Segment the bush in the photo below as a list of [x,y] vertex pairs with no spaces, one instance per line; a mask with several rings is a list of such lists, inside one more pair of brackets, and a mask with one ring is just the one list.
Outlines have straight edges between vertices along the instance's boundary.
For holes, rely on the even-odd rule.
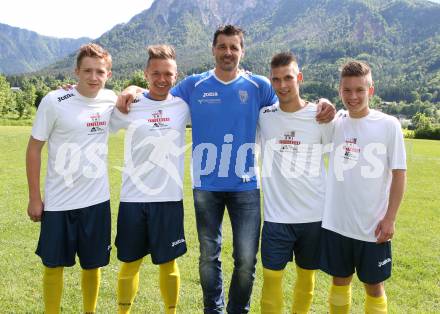
[[440,127],[432,127],[430,128],[424,128],[416,129],[414,132],[414,138],[419,139],[425,139],[440,140]]
[[404,137],[405,138],[409,138],[411,139],[415,137],[414,130],[404,129],[402,129]]

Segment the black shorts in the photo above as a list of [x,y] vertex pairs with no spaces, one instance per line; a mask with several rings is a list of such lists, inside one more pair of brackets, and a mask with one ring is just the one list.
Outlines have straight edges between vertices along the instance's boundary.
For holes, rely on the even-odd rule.
[[320,247],[321,222],[289,224],[269,222],[265,221],[263,225],[261,251],[262,263],[265,268],[273,270],[280,270],[284,269],[287,263],[293,260],[293,254],[295,257],[295,262],[299,267],[312,270],[319,269]]
[[81,267],[84,269],[91,269],[106,266],[109,262],[111,246],[111,224],[110,201],[106,201],[98,204],[83,208],[65,211],[45,211],[42,216],[40,234],[36,254],[40,256],[44,265],[48,267],[59,267],[63,266],[67,267],[75,265],[75,256],[78,255]]
[[379,244],[374,242],[370,242],[353,239],[323,228],[321,242],[322,246],[320,264],[320,268],[328,274],[337,277],[349,277],[356,271],[358,277],[361,282],[368,284],[376,284],[384,281],[391,276],[392,261],[391,248],[391,241]]
[[154,264],[162,264],[170,261],[186,253],[187,249],[184,234],[184,210],[182,201],[173,201],[169,202],[136,203],[126,202],[121,202],[119,207],[117,227],[117,234],[115,244],[117,248],[117,255],[119,260],[125,262],[132,262],[150,254]]

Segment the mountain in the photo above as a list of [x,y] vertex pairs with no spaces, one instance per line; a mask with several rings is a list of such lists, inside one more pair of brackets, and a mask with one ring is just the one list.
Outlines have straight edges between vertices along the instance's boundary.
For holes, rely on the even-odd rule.
[[[116,26],[96,40],[111,52],[114,62],[113,72],[115,77],[129,77],[134,70],[143,69],[146,58],[145,47],[150,44],[167,43],[175,45],[177,50],[179,70],[186,74],[202,71],[212,67],[211,44],[213,32],[218,25],[226,23],[238,24],[246,30],[246,54],[242,66],[258,74],[268,74],[269,57],[278,51],[291,50],[297,55],[306,80],[303,90],[307,93],[310,89],[323,91],[319,94],[335,97],[339,66],[349,58],[363,59],[372,65],[378,93],[384,99],[413,101],[417,97],[411,92],[416,91],[427,100],[440,102],[440,5],[429,1],[416,0],[213,0],[156,0],[151,7],[135,16],[127,23]],[[45,69],[42,73],[70,72],[73,66],[74,54]]]
[[69,39],[65,38],[57,38],[42,36],[34,32],[0,23],[0,73],[11,74],[15,74],[36,71],[57,61],[67,56],[74,51],[78,49],[81,45],[90,41],[90,38]]

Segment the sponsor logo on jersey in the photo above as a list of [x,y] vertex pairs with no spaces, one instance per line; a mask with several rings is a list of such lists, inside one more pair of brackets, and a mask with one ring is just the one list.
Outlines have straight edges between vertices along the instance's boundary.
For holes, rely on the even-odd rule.
[[348,160],[358,160],[360,152],[360,149],[358,145],[357,144],[357,138],[346,138],[345,141],[345,143],[343,147],[344,154],[344,158]]
[[164,115],[163,110],[157,110],[157,111],[152,113],[152,118],[150,118],[149,117],[148,122],[153,124],[153,128],[161,128],[168,127],[168,124],[165,123],[170,122],[170,118],[168,117],[164,117]]
[[202,97],[204,98],[209,97],[218,97],[218,92],[214,91],[215,92],[205,92]]
[[104,129],[107,125],[107,121],[103,121],[101,115],[98,113],[92,113],[89,117],[89,123],[88,121],[86,125],[89,129],[89,135],[100,134],[104,133],[106,129]]
[[171,243],[171,246],[174,247],[180,244],[185,242],[185,239],[180,239]]
[[239,90],[239,94],[240,102],[243,104],[247,103],[248,101],[249,96],[247,91],[245,90]]
[[357,144],[357,138],[348,138],[344,141],[347,143]]
[[74,94],[72,93],[68,93],[70,94],[67,94],[63,96],[57,98],[58,100],[58,102],[60,102],[64,100],[68,99],[74,96]]
[[204,92],[202,96],[202,98],[198,99],[199,104],[219,104],[221,103],[221,99],[217,97],[219,97],[219,93],[217,91],[214,91],[210,92]]
[[391,258],[387,258],[387,259],[378,262],[378,266],[379,268],[391,262]]
[[295,138],[295,131],[289,131],[284,134],[283,138],[278,141],[278,145],[279,143],[281,145],[280,152],[293,152],[298,150],[298,144],[299,146],[302,142]]
[[265,108],[263,112],[263,114],[268,113],[270,113],[278,111],[279,110],[275,107],[271,107],[273,108]]

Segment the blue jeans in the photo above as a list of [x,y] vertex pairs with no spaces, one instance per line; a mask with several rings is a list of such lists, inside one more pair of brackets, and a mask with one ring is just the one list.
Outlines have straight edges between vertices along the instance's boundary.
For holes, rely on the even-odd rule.
[[261,218],[260,209],[260,195],[259,190],[232,192],[217,192],[197,190],[193,190],[198,236],[200,247],[199,272],[203,292],[204,304],[204,313],[223,313],[224,305],[224,294],[221,264],[222,222],[226,205],[230,217],[233,236],[233,249],[234,267],[228,297],[227,313],[249,313],[250,301],[255,274],[256,257],[259,243]]

